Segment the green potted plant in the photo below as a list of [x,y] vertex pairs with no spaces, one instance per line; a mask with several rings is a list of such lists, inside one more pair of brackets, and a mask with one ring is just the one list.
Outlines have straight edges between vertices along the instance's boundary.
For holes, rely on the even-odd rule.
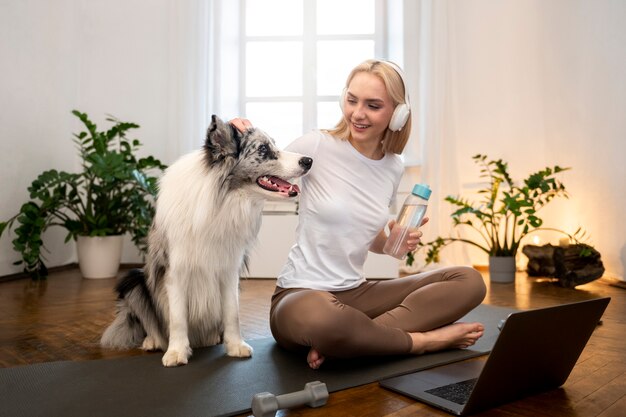
[[[100,131],[85,113],[74,110],[73,114],[80,119],[86,130],[73,135],[82,163],[82,170],[77,173],[49,170],[42,173],[29,185],[30,200],[24,203],[17,214],[5,222],[0,222],[0,237],[7,229],[13,229],[16,236],[12,242],[14,250],[22,256],[15,264],[22,264],[25,272],[35,279],[47,277],[47,270],[42,252],[45,248],[41,236],[50,226],[62,226],[68,231],[65,242],[71,239],[90,241],[93,246],[94,239],[112,236],[121,236],[115,239],[120,242],[123,235],[129,233],[134,244],[142,251],[146,250],[146,239],[154,212],[154,200],[157,190],[157,177],[151,175],[152,170],[162,170],[166,167],[158,160],[151,156],[139,158],[135,155],[142,144],[136,139],[129,139],[125,136],[129,130],[139,128],[137,124],[120,121],[112,117],[106,119],[113,124],[108,130]],[[116,250],[121,255],[121,243],[115,243]],[[102,260],[102,252],[98,251],[95,259]],[[81,251],[79,246],[79,262],[82,272]],[[115,271],[119,266],[119,254]]]
[[[555,175],[570,168],[548,167],[531,174],[519,186],[510,176],[507,164],[500,159],[491,161],[486,155],[473,155],[473,161],[480,166],[480,177],[486,179],[488,184],[477,192],[483,197],[477,202],[458,196],[448,196],[444,199],[457,208],[451,215],[454,228],[459,227],[472,229],[477,233],[475,238],[456,236],[440,237],[420,245],[427,248],[426,263],[438,262],[440,258],[440,251],[446,246],[454,242],[462,242],[478,248],[488,254],[491,280],[497,282],[510,282],[514,280],[515,272],[515,257],[522,241],[528,234],[541,230],[550,230],[565,234],[576,242],[580,229],[571,235],[558,229],[543,227],[543,221],[538,215],[539,210],[557,197],[568,197],[565,187]],[[414,258],[413,253],[408,255],[407,264],[412,265]]]

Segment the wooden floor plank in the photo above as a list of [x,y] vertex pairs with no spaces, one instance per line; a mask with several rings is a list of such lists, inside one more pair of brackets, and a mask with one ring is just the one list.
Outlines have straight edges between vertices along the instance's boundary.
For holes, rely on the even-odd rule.
[[[598,416],[621,399],[626,396],[626,366],[622,363],[611,362],[597,372],[601,372],[601,379],[605,382],[591,393],[575,404],[574,410],[580,415],[585,416]],[[626,409],[622,409],[623,415],[626,415]],[[596,380],[595,376],[588,379]]]
[[623,417],[626,413],[626,396],[623,396],[600,414],[599,413],[598,417]]

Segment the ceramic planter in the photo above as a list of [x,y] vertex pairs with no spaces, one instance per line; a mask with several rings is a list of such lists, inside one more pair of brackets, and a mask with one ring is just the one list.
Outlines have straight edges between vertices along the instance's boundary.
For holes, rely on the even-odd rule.
[[513,256],[506,256],[502,257],[489,257],[489,273],[491,282],[500,283],[511,283],[515,281],[516,268],[515,257]]
[[122,251],[123,235],[116,235],[114,236],[94,237],[82,236],[78,236],[77,241],[77,251],[80,270],[84,278],[109,278],[116,277],[120,264]]

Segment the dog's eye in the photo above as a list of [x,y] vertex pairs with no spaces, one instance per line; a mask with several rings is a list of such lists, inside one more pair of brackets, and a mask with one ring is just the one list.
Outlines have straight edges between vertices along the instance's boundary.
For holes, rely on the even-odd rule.
[[265,144],[263,144],[258,147],[258,152],[260,156],[265,157],[268,153],[269,151],[269,147]]

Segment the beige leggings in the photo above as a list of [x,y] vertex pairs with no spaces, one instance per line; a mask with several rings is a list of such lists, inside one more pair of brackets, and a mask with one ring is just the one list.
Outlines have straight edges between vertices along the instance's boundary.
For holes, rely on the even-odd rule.
[[270,325],[273,336],[280,345],[288,349],[314,348],[322,354],[331,357],[346,357],[410,353],[412,342],[408,332],[424,332],[455,322],[481,303],[486,293],[485,285],[480,272],[468,267],[449,267],[391,280],[369,281],[354,289],[333,292],[299,288],[286,288],[277,287],[272,299],[270,314]]

